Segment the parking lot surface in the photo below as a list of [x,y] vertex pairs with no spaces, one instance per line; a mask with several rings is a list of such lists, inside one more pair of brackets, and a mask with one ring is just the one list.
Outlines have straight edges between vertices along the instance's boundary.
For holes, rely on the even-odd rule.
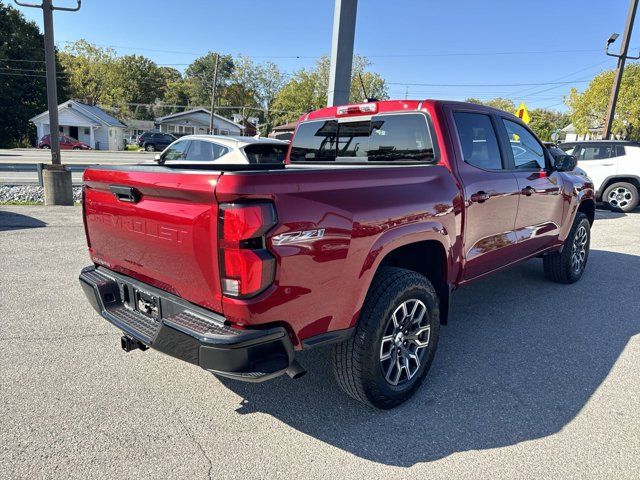
[[335,478],[483,478],[640,479],[640,211],[625,215],[598,210],[587,270],[581,282],[562,286],[545,280],[540,260],[533,260],[454,293],[450,324],[442,329],[439,350],[425,384],[411,401],[392,411],[372,411],[347,398],[333,381],[328,350],[303,353],[299,360],[310,372],[298,381],[283,378],[257,385],[217,379],[203,370],[153,351],[125,353],[119,347],[120,332],[96,314],[86,301],[76,278],[81,268],[89,263],[79,207],[0,207],[0,405],[0,478]]

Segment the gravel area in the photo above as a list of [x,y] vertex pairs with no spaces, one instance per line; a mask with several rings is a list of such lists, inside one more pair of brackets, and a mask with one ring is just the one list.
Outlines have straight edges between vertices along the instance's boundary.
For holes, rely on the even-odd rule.
[[[44,191],[42,186],[22,185],[20,186],[0,186],[0,203],[13,202],[33,202],[44,203]],[[81,202],[82,191],[80,186],[76,187],[73,187],[73,192],[74,202]]]

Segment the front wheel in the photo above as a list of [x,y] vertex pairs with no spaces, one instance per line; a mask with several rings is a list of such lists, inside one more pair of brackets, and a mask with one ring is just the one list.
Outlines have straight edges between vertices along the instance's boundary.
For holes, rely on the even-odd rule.
[[625,182],[619,182],[611,185],[606,189],[603,195],[603,200],[611,210],[622,212],[628,212],[632,211],[637,207],[640,200],[639,192],[635,185]]
[[584,272],[588,258],[590,246],[590,224],[588,219],[584,213],[577,212],[574,222],[561,252],[554,252],[543,257],[543,264],[546,277],[551,280],[560,283],[575,283],[580,279]]
[[145,146],[145,150],[148,152],[155,152],[156,150],[155,145],[151,144],[148,144]]
[[399,268],[385,267],[375,277],[362,309],[356,331],[352,338],[334,346],[333,355],[334,373],[338,383],[347,394],[364,404],[383,409],[389,409],[399,405],[411,397],[422,383],[431,365],[437,346],[440,322],[438,298],[433,287],[427,278],[415,272]]

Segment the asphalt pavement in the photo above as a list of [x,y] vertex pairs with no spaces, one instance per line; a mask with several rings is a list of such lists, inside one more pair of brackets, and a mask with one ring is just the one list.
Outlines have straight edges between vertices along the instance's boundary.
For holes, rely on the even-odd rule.
[[305,352],[298,359],[310,372],[300,380],[281,378],[260,385],[218,379],[198,368],[154,351],[125,353],[119,347],[120,332],[97,315],[86,301],[77,280],[78,271],[89,263],[79,207],[0,207],[0,478],[324,478],[401,479],[406,478],[639,479],[640,471],[640,211],[625,215],[598,210],[587,271],[580,283],[558,286],[544,279],[540,260],[533,260],[455,292],[450,323],[442,329],[438,353],[424,385],[410,402],[390,412],[370,411],[344,395],[333,380],[328,350]]

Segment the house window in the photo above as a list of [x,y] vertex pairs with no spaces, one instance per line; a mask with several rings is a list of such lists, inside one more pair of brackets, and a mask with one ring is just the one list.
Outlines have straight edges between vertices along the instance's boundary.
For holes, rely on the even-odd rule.
[[84,128],[84,135],[90,135],[90,128]]
[[230,134],[229,130],[220,130],[220,135],[228,135]]

